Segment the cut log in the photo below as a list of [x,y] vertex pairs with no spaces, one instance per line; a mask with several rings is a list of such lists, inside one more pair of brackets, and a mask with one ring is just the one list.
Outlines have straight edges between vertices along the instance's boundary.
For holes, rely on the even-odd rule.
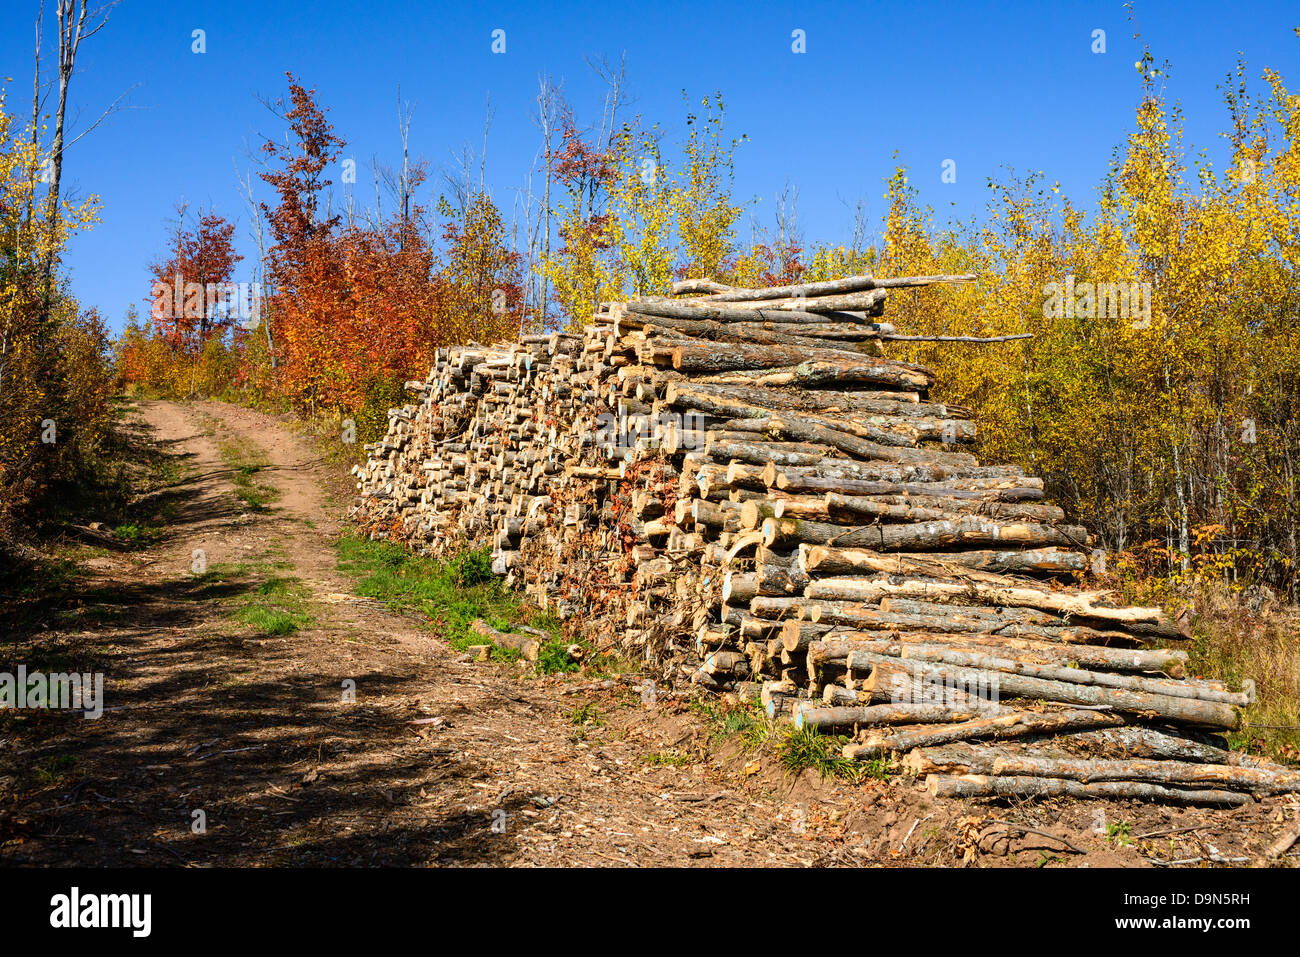
[[1010,658],[1007,653],[975,651],[931,645],[906,645],[901,648],[901,657],[954,665],[966,668],[1028,676],[1058,682],[1089,685],[1222,703],[1243,707],[1253,703],[1248,693],[1226,691],[1219,687],[1191,680],[1172,680],[1115,674],[1054,663],[1042,663]]
[[486,639],[494,646],[519,652],[527,661],[537,661],[542,643],[530,633],[503,632],[493,628],[481,619],[475,619],[469,626],[470,631]]
[[863,601],[876,601],[888,595],[952,603],[978,603],[1042,609],[1062,614],[1123,623],[1160,623],[1163,614],[1159,608],[1112,607],[1098,604],[1106,595],[1099,592],[1073,594],[1061,592],[1048,592],[1022,587],[997,587],[981,583],[955,584],[920,582],[895,583],[878,579],[846,578],[829,578],[810,581],[806,597]]
[[1300,791],[1300,771],[1271,770],[1260,768],[1190,762],[1140,759],[1054,759],[1009,755],[995,761],[993,773],[999,775],[1062,778],[1084,781],[1146,781],[1169,785],[1213,785],[1260,794],[1276,794]]
[[986,738],[1007,738],[1059,733],[1068,730],[1119,726],[1123,721],[1119,716],[1099,711],[1066,710],[1048,712],[1012,711],[934,728],[921,728],[869,734],[861,743],[851,743],[844,746],[843,757],[856,760],[871,759],[892,751],[903,752],[918,747],[925,747]]
[[1109,782],[1083,783],[1071,780],[1027,777],[1004,777],[984,775],[931,775],[927,776],[926,789],[934,797],[961,798],[991,797],[1023,799],[1042,797],[1069,797],[1079,799],[1150,800],[1173,804],[1205,805],[1223,807],[1238,807],[1251,801],[1251,796],[1230,791],[1210,789],[1183,789],[1136,782]]
[[1218,764],[1253,765],[1255,760],[1240,752],[1232,752],[1195,740],[1152,728],[1131,726],[1126,727],[1068,734],[1058,739],[1065,745],[1084,749],[1098,755],[1112,757],[1134,757],[1161,760],[1176,760]]
[[1231,730],[1239,727],[1239,717],[1231,704],[1143,691],[1053,680],[1002,671],[970,668],[904,658],[895,659],[872,652],[851,652],[846,662],[848,667],[856,669],[883,663],[893,667],[900,663],[922,680],[969,688],[990,689],[998,699],[1019,698],[1110,708],[1131,713],[1151,715],[1167,720],[1198,726]]
[[973,516],[952,520],[928,521],[899,525],[868,525],[846,530],[823,541],[808,540],[812,543],[844,548],[869,548],[877,551],[942,549],[957,546],[1011,545],[1037,548],[1048,546],[1078,546],[1087,543],[1087,531],[1077,526],[1057,526],[1028,522],[1000,521]]
[[[1182,673],[1187,652],[1162,650],[1135,650],[1086,645],[1067,645],[1035,640],[978,633],[950,633],[882,631],[841,631],[822,643],[819,653],[825,661],[844,661],[852,651],[871,650],[884,654],[923,656],[926,652],[947,651],[983,654],[1036,664],[1049,664],[1066,669],[1099,669],[1112,671]],[[844,612],[826,613],[825,608],[838,606],[824,602],[803,610],[817,623],[849,626],[858,615]],[[870,609],[874,606],[855,606],[850,603],[848,607]]]
[[817,702],[799,702],[793,709],[792,720],[796,728],[836,729],[860,726],[961,722],[999,712],[1000,708],[994,705],[984,708],[956,708],[940,705],[905,703],[849,707],[826,707]]
[[834,521],[861,524],[874,520],[900,522],[957,521],[971,514],[994,519],[1055,523],[1063,520],[1064,512],[1060,507],[1029,502],[1001,502],[945,497],[937,494],[930,496],[850,496],[837,493],[826,493],[824,510]]
[[807,390],[783,388],[778,392],[765,388],[748,387],[743,385],[707,384],[693,381],[677,380],[664,386],[665,403],[672,404],[684,388],[693,395],[713,397],[732,401],[745,406],[835,415],[847,412],[862,412],[904,417],[969,420],[973,415],[972,409],[962,406],[924,402],[919,402],[915,392]]
[[[647,340],[646,349],[671,348],[671,364],[675,370],[689,374],[729,372],[739,370],[769,370],[798,365],[809,358],[809,348],[805,346],[773,345],[720,342],[676,341],[658,337]],[[927,388],[933,381],[933,374],[916,366],[895,360],[869,357],[853,352],[824,349],[816,351],[815,358],[818,365],[856,372],[859,380],[900,387]]]
[[[800,550],[800,565],[807,573],[825,577],[881,572],[893,575],[922,575],[928,577],[964,578],[998,583],[1013,584],[997,574],[1007,572],[1029,574],[1062,574],[1084,571],[1089,560],[1081,553],[1052,548],[1017,551],[1001,551],[979,550],[959,552],[912,553],[882,553],[866,549],[851,549],[828,546],[811,546]],[[970,574],[979,571],[993,573],[988,575]]]
[[752,289],[729,286],[707,279],[682,280],[672,285],[673,294],[706,293],[701,301],[722,302],[745,302],[769,299],[799,297],[804,298],[837,295],[875,289],[920,287],[940,283],[959,283],[974,282],[978,277],[972,274],[900,277],[884,279],[866,275],[847,277],[835,280]]

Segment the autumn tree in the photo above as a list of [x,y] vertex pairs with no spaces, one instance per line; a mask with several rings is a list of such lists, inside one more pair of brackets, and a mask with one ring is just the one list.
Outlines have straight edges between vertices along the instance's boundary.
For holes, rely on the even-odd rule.
[[600,301],[621,286],[610,267],[607,253],[612,243],[608,230],[610,219],[604,211],[610,188],[616,179],[618,150],[615,143],[592,143],[575,124],[571,114],[564,117],[560,131],[560,145],[550,156],[550,171],[565,197],[557,203],[558,221],[558,244],[552,249],[548,242],[541,267],[563,316],[570,322],[583,323]]
[[[75,481],[83,465],[91,459],[107,425],[107,358],[103,327],[95,313],[82,310],[68,292],[58,267],[69,232],[89,226],[97,212],[92,201],[72,205],[60,199],[60,212],[53,228],[46,216],[33,214],[41,203],[41,171],[48,168],[50,152],[41,148],[37,131],[23,128],[5,108],[4,95],[0,92],[0,521],[20,502],[36,501],[55,480]],[[53,264],[50,283],[46,285],[46,264]]]
[[1300,567],[1300,332],[1291,318],[1300,308],[1295,278],[1300,271],[1300,99],[1273,70],[1264,71],[1265,96],[1252,100],[1242,66],[1226,88],[1232,154],[1223,169],[1200,157],[1194,168],[1187,162],[1180,113],[1165,98],[1162,70],[1148,53],[1137,63],[1142,77],[1132,133],[1120,144],[1094,213],[1086,215],[1039,175],[993,180],[988,216],[972,229],[941,228],[921,206],[902,168],[891,179],[878,271],[882,275],[977,272],[980,284],[900,294],[891,306],[891,321],[910,332],[978,335],[1031,332],[1034,338],[985,350],[928,343],[899,351],[942,371],[935,397],[976,409],[985,457],[1020,464],[1046,478],[1049,494],[1093,532],[1116,566],[1178,586],[1202,575],[1221,576],[1238,585],[1266,581],[1296,594]]
[[318,399],[323,371],[316,359],[330,351],[329,330],[340,305],[341,275],[331,244],[339,216],[320,216],[322,192],[332,184],[325,174],[344,146],[315,100],[315,91],[306,89],[292,74],[286,74],[289,84],[289,103],[282,115],[290,127],[286,144],[268,138],[263,146],[268,168],[259,175],[277,195],[277,205],[260,204],[273,241],[268,250],[268,280],[271,290],[266,300],[261,321],[277,324],[275,339],[282,367],[277,376],[288,395],[313,407]]
[[481,191],[473,195],[459,216],[444,199],[440,211],[445,220],[446,265],[439,274],[448,292],[445,326],[440,332],[445,341],[462,342],[473,339],[488,342],[519,334],[523,310],[523,288],[519,271],[520,256],[507,248],[504,224],[500,212],[488,194]]
[[151,316],[160,334],[174,349],[189,355],[198,355],[213,338],[221,338],[236,322],[239,304],[232,283],[235,264],[244,258],[235,253],[232,241],[234,226],[214,211],[200,212],[194,230],[184,228],[186,207],[178,206],[178,222],[166,258],[151,265]]
[[544,265],[559,305],[571,322],[583,324],[603,299],[666,293],[672,279],[693,276],[730,277],[736,268],[736,224],[744,208],[731,199],[733,156],[743,138],[725,138],[721,96],[717,94],[702,99],[703,115],[688,112],[686,141],[672,150],[659,128],[627,123],[604,145],[590,141],[570,122],[564,126],[554,174],[566,194],[560,205],[559,247]]

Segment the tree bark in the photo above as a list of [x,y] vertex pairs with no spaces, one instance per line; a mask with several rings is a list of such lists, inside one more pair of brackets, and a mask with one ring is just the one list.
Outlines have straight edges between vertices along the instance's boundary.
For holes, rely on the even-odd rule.
[[901,277],[885,279],[864,275],[828,281],[751,289],[727,286],[708,280],[688,280],[676,283],[671,287],[674,294],[706,292],[700,301],[717,302],[744,302],[779,298],[828,296],[876,289],[918,287],[939,283],[954,283],[973,282],[977,278],[974,274]]
[[995,705],[991,709],[969,708],[957,708],[940,705],[906,703],[842,707],[825,707],[816,702],[798,702],[792,711],[792,722],[796,728],[836,729],[857,726],[956,723],[987,716],[1000,710]]
[[989,688],[1001,698],[1020,698],[1108,708],[1130,713],[1154,715],[1165,720],[1191,725],[1232,730],[1239,726],[1239,716],[1230,704],[1197,698],[1175,696],[1163,693],[1062,681],[1011,672],[929,662],[911,658],[894,659],[872,652],[852,652],[847,659],[848,667],[856,669],[883,663],[893,667],[900,663],[912,673],[923,680],[969,687]]
[[1032,588],[1011,586],[1002,587],[979,582],[957,584],[916,581],[898,584],[873,578],[825,578],[811,581],[805,595],[811,599],[826,599],[876,601],[885,596],[908,597],[948,603],[980,602],[986,604],[1040,609],[1066,615],[1096,619],[1119,623],[1160,623],[1163,617],[1162,609],[1137,607],[1110,607],[1097,604],[1107,594],[1100,592],[1083,592],[1076,594],[1040,591]]
[[535,637],[526,633],[501,632],[493,628],[481,619],[476,619],[469,625],[469,630],[487,639],[495,646],[518,651],[527,661],[537,661],[542,643]]
[[1300,772],[1215,764],[1134,758],[1121,760],[1107,759],[1055,759],[1008,755],[995,761],[993,773],[997,775],[1061,778],[1083,781],[1145,781],[1169,785],[1213,785],[1265,795],[1300,791]]
[[993,797],[1024,799],[1040,797],[1069,797],[1079,799],[1152,800],[1164,803],[1237,807],[1252,801],[1248,795],[1222,790],[1204,789],[1188,790],[1134,782],[1113,782],[1083,783],[1069,780],[1026,777],[999,777],[983,775],[965,775],[957,777],[931,774],[926,781],[927,791],[934,797],[964,798]]
[[1118,716],[1104,712],[1071,710],[1050,712],[1011,711],[935,728],[921,728],[869,734],[862,743],[851,743],[844,746],[843,757],[856,760],[870,759],[892,751],[903,752],[918,747],[925,747],[986,738],[1005,738],[1053,734],[1072,729],[1111,727],[1123,724]]

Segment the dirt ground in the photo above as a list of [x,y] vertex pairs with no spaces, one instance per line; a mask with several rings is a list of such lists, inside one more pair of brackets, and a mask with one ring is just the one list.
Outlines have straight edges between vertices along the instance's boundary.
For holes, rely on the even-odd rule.
[[[822,865],[941,866],[1156,866],[1152,862],[1245,858],[1255,864],[1290,810],[1290,799],[1274,798],[1234,810],[1175,809],[1121,802],[1015,804],[933,800],[906,778],[857,784],[784,773],[772,744],[752,750],[710,733],[710,723],[680,697],[645,699],[630,685],[581,690],[589,676],[535,677],[520,665],[472,662],[435,638],[425,623],[349,597],[353,582],[338,568],[334,542],[345,529],[347,503],[313,442],[276,417],[221,403],[140,402],[137,423],[178,465],[162,539],[140,550],[87,553],[83,594],[35,633],[9,637],[20,651],[38,642],[93,656],[106,675],[106,713],[98,721],[58,712],[0,722],[0,864],[13,865],[265,866],[269,865],[746,866]],[[268,562],[307,585],[313,626],[282,637],[253,637],[191,570],[198,549],[209,563]],[[272,466],[257,476],[280,494],[266,511],[246,511],[218,449],[232,439],[263,453]],[[346,683],[355,682],[355,702],[344,700]]]

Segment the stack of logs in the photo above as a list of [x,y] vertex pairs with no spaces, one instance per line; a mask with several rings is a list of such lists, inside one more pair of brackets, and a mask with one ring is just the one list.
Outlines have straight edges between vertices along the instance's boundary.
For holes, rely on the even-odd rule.
[[426,380],[407,384],[419,401],[390,413],[390,429],[356,470],[361,500],[354,515],[372,538],[392,538],[431,556],[490,546],[495,571],[599,647],[638,658],[660,678],[755,697],[774,719],[851,736],[844,755],[866,761],[897,754],[940,796],[1128,796],[1228,806],[1300,785],[1300,775],[1230,753],[1216,735],[1234,728],[1254,692],[1186,675],[1187,617],[1172,622],[1157,608],[1124,607],[1077,584],[1091,569],[1088,535],[1043,498],[1043,481],[1012,465],[982,465],[966,450],[977,434],[969,409],[929,401],[932,370],[885,356],[886,343],[930,338],[983,343],[1008,339],[906,336],[881,320],[889,290],[975,280],[975,276],[858,277],[794,286],[748,290],[696,279],[674,285],[673,296],[604,304],[579,334],[523,335],[515,342],[441,349]]

